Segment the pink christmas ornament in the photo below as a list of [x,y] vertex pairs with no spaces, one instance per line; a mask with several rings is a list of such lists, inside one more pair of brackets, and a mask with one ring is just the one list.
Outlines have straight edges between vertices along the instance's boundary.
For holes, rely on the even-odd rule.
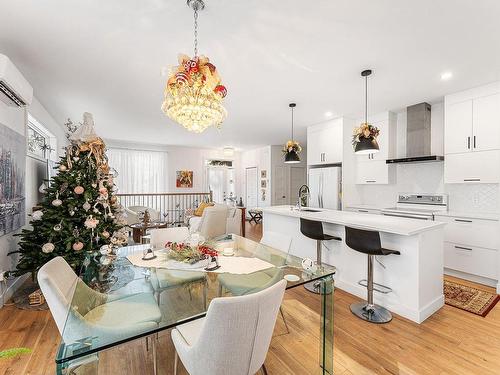
[[73,250],[78,251],[79,251],[83,249],[84,245],[81,241],[77,241],[79,242],[75,242],[72,246]]
[[74,189],[74,193],[79,195],[82,194],[83,194],[84,190],[85,189],[81,186],[76,186]]

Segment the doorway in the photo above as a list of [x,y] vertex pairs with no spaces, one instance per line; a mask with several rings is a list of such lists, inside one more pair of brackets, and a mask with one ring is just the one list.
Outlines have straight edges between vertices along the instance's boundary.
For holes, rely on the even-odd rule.
[[258,180],[257,167],[250,167],[245,169],[245,204],[247,208],[258,207]]

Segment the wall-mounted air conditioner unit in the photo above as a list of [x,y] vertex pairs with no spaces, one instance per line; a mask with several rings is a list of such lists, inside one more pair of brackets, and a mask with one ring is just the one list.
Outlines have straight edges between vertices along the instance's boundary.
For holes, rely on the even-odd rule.
[[6,55],[0,54],[0,100],[10,106],[15,106],[19,107],[29,105],[31,104],[33,96],[33,89],[29,83]]

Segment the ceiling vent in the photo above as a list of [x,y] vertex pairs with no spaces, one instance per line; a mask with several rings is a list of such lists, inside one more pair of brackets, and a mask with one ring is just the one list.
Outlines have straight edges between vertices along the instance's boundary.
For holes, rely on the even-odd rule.
[[9,106],[22,107],[31,104],[33,96],[33,89],[29,83],[11,61],[7,56],[0,54],[0,100]]

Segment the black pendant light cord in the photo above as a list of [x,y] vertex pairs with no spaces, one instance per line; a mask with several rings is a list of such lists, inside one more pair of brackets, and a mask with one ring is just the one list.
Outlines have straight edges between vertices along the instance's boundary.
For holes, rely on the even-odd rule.
[[368,121],[367,120],[367,113],[368,99],[367,88],[368,76],[365,76],[365,125]]
[[291,134],[292,136],[291,141],[294,141],[294,109],[296,107],[296,103],[290,103],[289,106],[291,108],[291,112],[292,128]]

